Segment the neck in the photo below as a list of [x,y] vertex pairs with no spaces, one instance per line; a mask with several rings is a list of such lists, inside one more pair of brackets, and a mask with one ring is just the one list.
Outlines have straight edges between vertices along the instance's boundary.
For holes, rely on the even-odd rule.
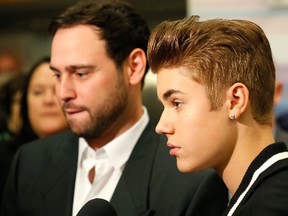
[[241,128],[238,132],[238,136],[239,138],[234,146],[231,156],[227,162],[223,167],[223,168],[218,170],[218,172],[222,178],[226,185],[232,195],[236,192],[248,168],[252,162],[263,149],[272,143],[274,143],[274,140],[271,126],[263,125],[252,126],[254,127],[241,126]]

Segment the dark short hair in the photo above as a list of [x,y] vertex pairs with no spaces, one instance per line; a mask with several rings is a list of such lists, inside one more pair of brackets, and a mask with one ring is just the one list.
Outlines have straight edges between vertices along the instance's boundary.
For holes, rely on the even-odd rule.
[[[77,25],[92,25],[100,29],[100,35],[106,42],[106,50],[110,58],[115,62],[117,67],[120,68],[125,60],[130,54],[133,49],[140,48],[146,53],[148,40],[150,33],[149,28],[146,22],[138,12],[131,5],[126,2],[118,0],[82,0],[67,9],[52,20],[49,26],[49,31],[53,36],[58,29],[71,27]],[[148,65],[147,63],[146,72],[148,71]]]

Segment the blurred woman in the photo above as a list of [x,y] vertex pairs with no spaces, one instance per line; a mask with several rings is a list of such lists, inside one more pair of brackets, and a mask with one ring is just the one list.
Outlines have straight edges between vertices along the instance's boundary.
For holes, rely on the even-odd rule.
[[53,134],[60,131],[67,129],[68,125],[64,115],[58,102],[55,93],[55,86],[56,80],[51,71],[49,67],[50,58],[46,57],[39,60],[32,68],[28,76],[26,84],[23,90],[23,96],[21,102],[21,111],[23,123],[23,126],[19,136],[19,142],[24,143]]
[[[28,142],[57,133],[68,128],[68,125],[55,94],[55,88],[56,80],[51,71],[49,66],[50,62],[50,58],[46,57],[41,59],[34,65],[29,73],[28,73],[22,88],[22,97],[19,91],[14,93],[13,97],[7,96],[8,99],[12,99],[11,104],[11,115],[7,116],[7,128],[10,125],[11,130],[4,130],[2,138],[4,139],[4,132],[11,131],[14,129],[15,133],[15,138],[5,143],[0,140],[0,176],[1,174],[0,183],[0,199],[2,194],[9,168],[12,161],[13,157],[19,146]],[[20,110],[20,118],[16,116],[18,115]],[[19,100],[21,96],[20,107],[19,104]],[[19,128],[20,128],[20,132],[18,133]],[[4,105],[8,107],[8,104]],[[17,126],[19,122],[20,126]],[[12,135],[12,132],[8,133]]]

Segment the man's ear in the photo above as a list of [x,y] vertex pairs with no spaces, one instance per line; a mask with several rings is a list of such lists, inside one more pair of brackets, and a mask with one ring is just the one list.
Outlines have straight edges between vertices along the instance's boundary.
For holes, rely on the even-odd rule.
[[238,118],[244,113],[248,106],[249,100],[249,91],[247,87],[244,84],[240,83],[235,83],[229,88],[228,93],[228,99],[230,104],[229,113],[229,117],[232,118],[236,119]]
[[146,65],[147,59],[146,61],[146,56],[145,52],[141,49],[139,48],[135,48],[130,54],[127,61],[128,71],[127,70],[128,74],[129,83],[133,85],[140,83],[141,83],[145,73]]

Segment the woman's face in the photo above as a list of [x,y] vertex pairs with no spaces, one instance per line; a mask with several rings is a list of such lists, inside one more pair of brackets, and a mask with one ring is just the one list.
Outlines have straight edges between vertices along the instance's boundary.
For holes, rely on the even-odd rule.
[[62,111],[55,94],[55,84],[56,80],[53,75],[49,67],[49,63],[45,62],[37,67],[34,73],[31,78],[28,90],[27,96],[28,112],[29,119],[33,130],[39,137],[44,137],[51,134],[58,132],[67,128],[68,127],[67,122]]

